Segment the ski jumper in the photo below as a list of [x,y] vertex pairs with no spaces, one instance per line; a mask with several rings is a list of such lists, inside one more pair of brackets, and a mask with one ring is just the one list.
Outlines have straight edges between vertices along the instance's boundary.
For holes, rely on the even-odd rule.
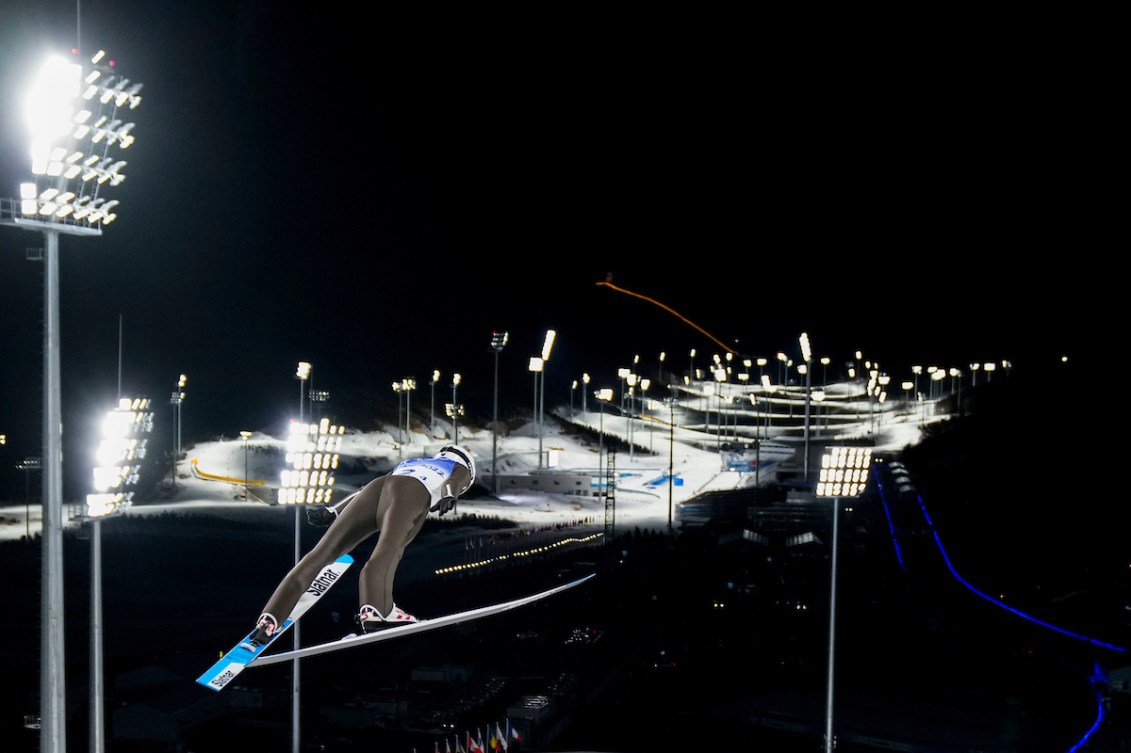
[[356,547],[374,533],[379,533],[379,538],[359,577],[359,603],[372,605],[386,615],[393,609],[393,587],[396,571],[405,549],[419,532],[431,506],[446,496],[456,497],[459,493],[451,480],[456,468],[467,470],[454,461],[443,458],[413,458],[400,463],[388,474],[375,479],[339,503],[337,517],[313,549],[303,557],[278,586],[262,611],[275,617],[280,624],[292,610],[300,597],[323,567]]

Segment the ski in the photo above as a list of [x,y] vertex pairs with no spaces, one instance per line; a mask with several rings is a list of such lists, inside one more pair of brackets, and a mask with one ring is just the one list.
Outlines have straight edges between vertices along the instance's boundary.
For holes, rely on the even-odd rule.
[[250,642],[256,631],[250,632],[208,670],[197,679],[197,683],[216,691],[220,691],[251,663],[256,661],[267,648],[293,625],[339,579],[354,561],[351,555],[345,554],[322,569],[299,599],[292,611],[266,643],[254,647]]
[[338,640],[271,655],[258,657],[254,666],[264,666],[405,636],[411,634],[444,627],[515,609],[575,587],[594,577],[595,573],[591,573],[581,578],[547,590],[506,602],[477,608],[449,615],[391,627],[372,633],[348,635]]

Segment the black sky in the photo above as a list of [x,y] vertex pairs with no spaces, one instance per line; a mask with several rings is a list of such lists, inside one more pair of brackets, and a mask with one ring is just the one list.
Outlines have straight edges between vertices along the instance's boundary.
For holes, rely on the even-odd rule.
[[[1082,333],[1106,305],[1093,277],[1111,242],[1105,231],[1114,202],[1104,184],[1108,117],[1076,48],[979,32],[845,35],[710,15],[502,15],[397,17],[372,10],[364,17],[260,1],[102,2],[73,3],[51,1],[6,8],[0,37],[0,195],[15,196],[27,166],[19,101],[43,51],[103,47],[144,89],[117,222],[99,238],[62,238],[62,358],[66,435],[75,443],[118,391],[146,394],[158,401],[159,431],[170,432],[168,396],[181,372],[189,376],[183,428],[191,438],[277,428],[297,409],[296,362],[313,362],[315,387],[331,391],[330,413],[358,422],[372,408],[396,411],[392,380],[415,376],[417,406],[429,401],[428,375],[442,370],[436,403],[449,399],[451,372],[462,372],[461,400],[473,416],[489,418],[494,360],[487,348],[493,328],[512,333],[500,362],[501,403],[520,410],[533,400],[527,364],[549,327],[559,331],[547,378],[547,402],[568,400],[570,382],[585,372],[612,387],[617,368],[656,361],[661,350],[683,370],[694,346],[704,360],[721,348],[666,311],[595,284],[611,273],[616,284],[663,302],[746,357],[798,352],[797,336],[807,330],[817,353],[842,362],[858,349],[899,375],[912,363],[954,366],[1004,357],[1034,367],[1082,350]],[[0,431],[11,438],[0,457],[6,468],[41,447],[42,265],[23,258],[39,235],[4,226],[0,231]]]

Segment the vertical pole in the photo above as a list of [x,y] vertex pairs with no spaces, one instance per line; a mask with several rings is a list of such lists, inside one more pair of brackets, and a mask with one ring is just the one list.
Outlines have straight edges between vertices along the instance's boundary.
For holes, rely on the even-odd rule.
[[60,368],[59,283],[59,232],[45,229],[44,412],[43,435],[44,439],[41,626],[41,753],[66,753],[65,641],[62,622],[64,598],[62,536],[62,432]]
[[804,451],[803,478],[807,483],[809,472],[810,425],[811,401],[811,363],[806,363],[806,379],[805,386],[806,392],[804,422]]
[[543,444],[544,422],[544,401],[545,365],[542,372],[535,372],[541,377],[536,380],[539,382],[538,409],[539,425],[539,449],[538,466],[541,470],[543,462]]
[[[301,726],[300,711],[301,707],[300,698],[300,658],[295,658],[292,662],[292,753],[300,753]],[[302,509],[301,505],[295,505],[294,565],[298,565],[300,559],[301,545],[301,517]],[[292,625],[293,637],[293,645],[295,650],[300,649],[300,625],[298,621]]]
[[834,748],[833,725],[833,700],[835,649],[836,596],[838,545],[839,497],[832,497],[833,511],[830,598],[828,658],[826,704],[825,753],[832,753]]
[[89,749],[91,753],[104,753],[104,708],[103,687],[102,620],[101,553],[101,539],[100,520],[96,517],[92,519],[91,586],[91,637],[90,678],[91,690],[89,732]]
[[673,525],[673,489],[674,481],[673,477],[674,467],[674,397],[669,397],[670,420],[669,425],[669,465],[668,482],[669,500],[668,525],[669,535],[672,531]]
[[498,493],[497,478],[497,443],[498,421],[498,369],[500,348],[494,348],[495,360],[493,394],[493,411],[492,432],[493,436],[492,451],[492,494],[496,497]]

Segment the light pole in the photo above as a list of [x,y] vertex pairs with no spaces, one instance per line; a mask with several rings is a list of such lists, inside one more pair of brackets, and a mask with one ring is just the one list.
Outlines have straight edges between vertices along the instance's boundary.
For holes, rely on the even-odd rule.
[[305,382],[311,378],[312,366],[310,362],[300,361],[297,366],[296,374],[296,378],[299,382],[299,414],[298,419],[300,423],[304,420],[304,400]]
[[401,394],[403,386],[401,381],[392,382],[392,390],[396,393],[398,404],[397,435],[398,456],[403,458],[403,445],[402,422],[402,405]]
[[726,381],[727,376],[725,368],[720,367],[715,369],[714,374],[718,386],[714,388],[715,393],[717,397],[717,419],[716,442],[716,450],[719,454],[720,460],[720,465],[722,465],[721,448],[722,420],[722,383]]
[[583,373],[581,381],[582,381],[582,398],[583,402],[582,409],[583,414],[587,413],[587,400],[588,386],[591,380],[589,373]]
[[[316,424],[291,421],[285,458],[288,467],[281,472],[278,496],[279,505],[294,505],[294,566],[299,564],[301,553],[301,522],[304,505],[331,505],[336,471],[339,464],[339,454],[344,427],[333,425],[323,417]],[[301,702],[300,659],[296,658],[292,660],[292,753],[299,753],[301,730]],[[300,624],[296,622],[292,627],[294,650],[300,649]]]
[[673,527],[673,493],[674,481],[673,477],[674,469],[674,406],[675,402],[674,397],[671,392],[671,387],[669,384],[669,394],[668,398],[669,410],[669,457],[668,480],[669,503],[668,506],[668,531],[671,535]]
[[871,457],[871,448],[829,446],[823,456],[820,476],[815,491],[817,498],[832,498],[831,566],[826,700],[826,726],[824,738],[825,752],[832,753],[834,748],[833,725],[833,698],[835,655],[836,598],[838,546],[838,523],[842,497],[859,497],[866,488]]
[[187,376],[184,374],[180,374],[177,387],[178,387],[179,397],[176,408],[177,418],[177,455],[179,460],[182,449],[182,405],[186,396],[184,391],[187,384]]
[[529,358],[528,369],[533,375],[533,417],[539,428],[538,468],[541,468],[542,441],[541,423],[539,411],[539,391],[540,377],[544,369],[544,359],[538,356],[534,356]]
[[498,492],[497,481],[497,445],[498,423],[498,378],[499,356],[509,340],[509,334],[505,332],[493,331],[490,343],[490,348],[494,355],[493,415],[492,426],[492,465],[491,469],[492,483],[492,494],[497,496]]
[[172,487],[176,489],[176,468],[181,455],[181,406],[186,396],[184,390],[187,383],[187,378],[185,374],[181,374],[178,381],[176,391],[171,394],[170,403],[173,407],[174,413],[174,440],[172,474]]
[[30,456],[24,458],[24,460],[17,464],[16,468],[25,472],[25,536],[30,543],[30,471],[35,470],[41,470],[41,458]]
[[101,236],[103,228],[116,220],[118,199],[107,201],[103,189],[122,183],[125,160],[115,160],[110,147],[127,148],[134,143],[134,122],[124,122],[124,110],[139,107],[141,85],[119,76],[101,49],[84,64],[77,63],[77,48],[72,61],[54,55],[43,65],[28,94],[26,113],[31,133],[31,181],[19,184],[20,200],[0,199],[0,223],[44,234],[43,415],[43,540],[42,544],[40,730],[41,753],[61,753],[66,750],[66,712],[62,513],[62,436],[59,303],[59,235]]
[[546,333],[541,353],[541,358],[543,363],[542,372],[538,411],[539,417],[539,467],[541,470],[542,464],[544,421],[545,363],[549,360],[551,352],[556,336],[556,331],[552,329],[548,329]]
[[244,502],[249,501],[249,491],[248,487],[249,481],[249,448],[248,441],[253,432],[241,429],[240,434],[243,441],[245,459],[244,482]]
[[311,404],[311,420],[316,423],[321,419],[323,410],[320,406],[316,413],[314,403],[321,405],[328,401],[330,397],[330,393],[325,390],[319,390],[309,389],[309,400]]
[[[831,357],[823,357],[819,360],[822,366],[822,392],[827,393],[828,382],[827,381],[827,367],[831,361]],[[823,428],[827,428],[828,411],[827,407],[822,411],[820,406],[818,406],[818,425]]]
[[604,472],[603,465],[604,461],[603,440],[603,405],[614,397],[612,388],[604,388],[593,392],[600,405],[599,430],[598,476],[598,487],[599,493],[602,499],[606,491],[603,485],[604,483]]
[[453,421],[454,435],[453,443],[458,443],[458,424],[459,416],[464,415],[464,406],[453,403],[449,403],[444,405],[446,414]]
[[806,332],[802,332],[799,339],[805,376],[805,403],[804,426],[804,448],[803,481],[808,482],[810,434],[811,392],[811,368],[812,352],[809,338]]
[[[646,394],[651,384],[651,380],[646,378],[640,379],[641,395],[641,413],[643,414],[646,409]],[[650,452],[653,451],[653,443],[654,433],[650,422],[648,422],[649,444],[649,448]]]
[[630,455],[630,465],[634,460],[634,440],[633,436],[634,428],[634,415],[633,406],[635,387],[637,380],[637,375],[631,372],[626,375],[626,382],[628,386],[628,407],[627,412],[623,410],[623,403],[622,408],[627,424],[627,429],[626,433],[628,438]]
[[430,440],[435,438],[434,420],[435,390],[436,383],[439,381],[441,375],[439,370],[434,370],[430,381],[431,391],[430,413],[429,436]]
[[452,417],[454,422],[453,427],[453,443],[459,444],[458,429],[458,417],[462,412],[457,400],[457,388],[461,381],[461,375],[458,373],[454,373],[451,385],[452,389],[452,410],[447,414]]
[[107,413],[102,425],[102,439],[96,452],[93,493],[87,496],[86,517],[91,524],[91,624],[89,750],[93,753],[100,753],[104,750],[105,738],[102,595],[101,580],[101,536],[100,523],[102,519],[122,512],[131,505],[133,492],[128,488],[137,483],[141,467],[140,462],[145,457],[147,440],[138,436],[152,431],[153,417],[148,399],[119,398],[117,408]]
[[411,448],[411,392],[416,389],[415,379],[411,377],[407,377],[402,380],[402,391],[404,391],[406,400],[405,421],[405,432],[407,436],[407,443]]

